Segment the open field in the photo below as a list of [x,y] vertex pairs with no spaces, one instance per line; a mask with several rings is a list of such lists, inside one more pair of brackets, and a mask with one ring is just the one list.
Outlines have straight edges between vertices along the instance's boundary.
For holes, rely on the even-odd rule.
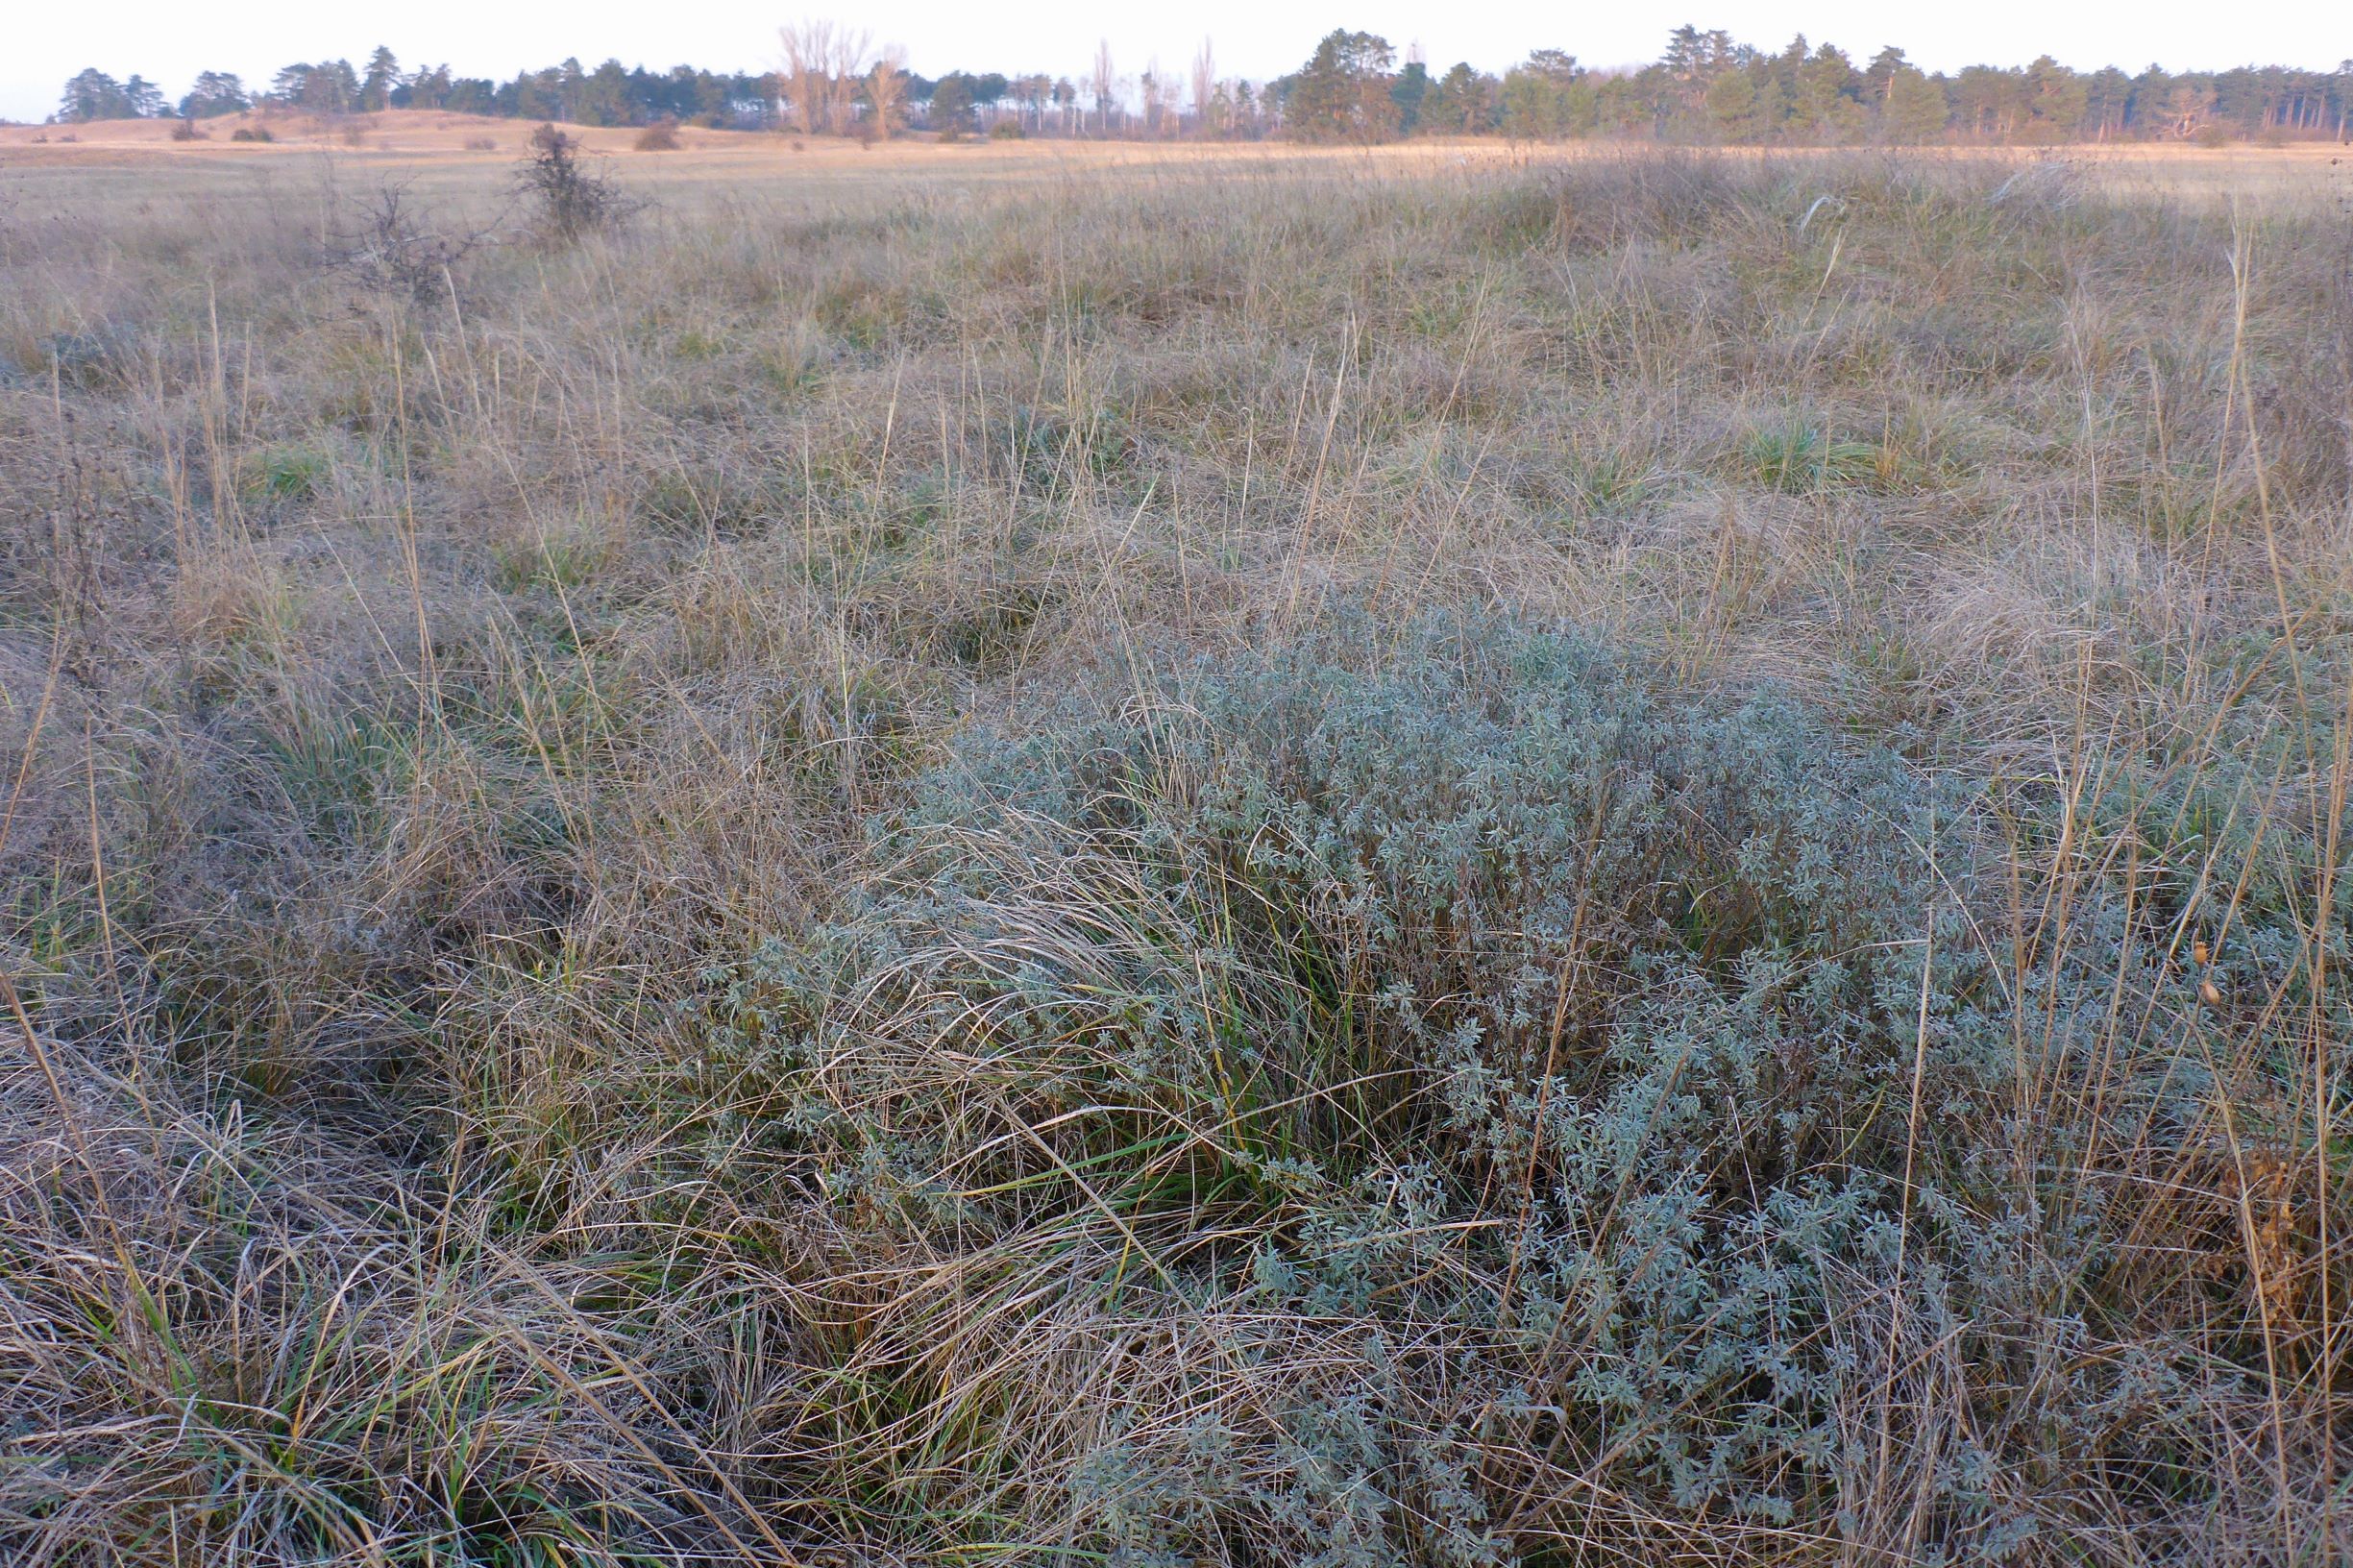
[[[632,128],[573,128],[572,132],[628,184],[674,191],[712,184],[779,185],[799,202],[810,199],[809,183],[936,184],[1076,177],[1106,170],[1210,173],[1222,180],[1273,169],[1319,168],[1442,178],[1467,169],[1526,168],[1625,156],[1609,143],[1530,144],[1490,137],[1423,139],[1366,148],[1308,146],[1277,141],[1227,143],[978,138],[948,146],[925,137],[865,148],[852,141],[683,127],[674,152],[638,153]],[[531,129],[527,122],[437,111],[391,110],[340,118],[252,111],[210,120],[204,141],[175,143],[173,120],[114,120],[73,127],[0,126],[0,166],[25,187],[55,186],[62,202],[142,185],[128,179],[140,170],[159,180],[210,182],[214,190],[283,182],[289,172],[331,161],[345,180],[389,177],[446,181],[453,192],[500,177],[524,151]],[[2060,163],[2105,191],[2228,200],[2340,201],[2353,179],[2353,150],[2329,142],[2195,149],[2177,143],[2072,144],[2054,148],[1910,150],[1901,156],[1915,161]],[[1817,154],[1730,148],[1710,155],[1736,161],[1803,160]],[[233,144],[234,131],[267,128],[269,144]]]
[[[0,143],[0,1559],[81,1563],[2316,1564],[2353,1556],[2353,213],[2326,151],[1998,158],[1004,146],[817,147],[715,134],[612,163],[640,211],[565,245],[510,190],[524,127],[386,130],[380,144]],[[395,181],[420,232],[486,241],[387,288],[365,214]]]

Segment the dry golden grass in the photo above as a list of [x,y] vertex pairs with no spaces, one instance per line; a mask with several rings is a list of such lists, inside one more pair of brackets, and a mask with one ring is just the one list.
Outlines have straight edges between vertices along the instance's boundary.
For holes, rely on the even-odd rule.
[[[1625,156],[1607,143],[1526,144],[1490,136],[1426,139],[1368,148],[1311,147],[1281,142],[1218,143],[976,138],[949,146],[919,135],[870,146],[840,138],[685,128],[676,151],[641,152],[635,128],[571,128],[588,150],[616,159],[627,177],[651,183],[777,182],[786,189],[848,178],[923,181],[1052,177],[1097,169],[1213,170],[1224,176],[1269,167],[1342,166],[1435,177],[1451,171],[1539,166]],[[205,140],[176,142],[176,120],[104,121],[78,127],[0,126],[0,156],[13,168],[142,168],[161,178],[188,178],[187,164],[268,167],[324,154],[348,170],[406,176],[427,168],[462,170],[478,181],[498,184],[528,141],[529,123],[425,110],[341,117],[253,111],[204,121]],[[2179,143],[2115,143],[2039,148],[1914,150],[1903,155],[1914,161],[2055,161],[2097,173],[2120,188],[2197,196],[2326,198],[2345,150],[2326,142],[2201,149]],[[1770,162],[1819,157],[1805,152],[1729,148],[1712,157]],[[239,129],[267,129],[275,139],[267,145],[231,141]]]
[[[2348,784],[2353,781],[2353,252],[2337,166],[2305,151],[2010,159],[1106,146],[818,146],[695,132],[675,154],[591,135],[642,212],[566,248],[508,194],[522,131],[421,114],[260,146],[0,140],[0,1557],[30,1562],[2324,1562],[2353,1551]],[[1920,901],[1839,913],[1756,879],[1773,832],[1711,860],[1705,820],[1657,828],[1654,867],[1562,910],[1512,903],[1557,866],[1605,858],[1601,809],[1527,853],[1491,846],[1549,800],[1523,789],[1446,877],[1379,878],[1448,850],[1432,804],[1326,800],[1315,748],[1391,740],[1352,662],[1465,704],[1547,668],[1489,620],[1605,647],[1702,753],[1732,733],[1966,814],[1888,875]],[[385,180],[434,231],[485,236],[436,289],[374,293],[337,265]],[[1305,646],[1352,669],[1252,752],[1251,659]],[[987,781],[1064,746],[1103,778],[1082,834],[1044,796],[998,811]],[[1889,821],[1826,790],[1774,831],[1875,865]],[[1669,1038],[1702,1060],[1752,1027],[1774,1042],[1720,1098],[1641,1066]],[[1884,990],[1816,1028],[1803,977],[1878,963]],[[1476,795],[1484,761],[1442,748],[1378,778]]]

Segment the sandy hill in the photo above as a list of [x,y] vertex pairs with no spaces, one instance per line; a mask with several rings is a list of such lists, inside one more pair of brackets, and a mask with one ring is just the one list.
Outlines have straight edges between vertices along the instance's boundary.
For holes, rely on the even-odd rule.
[[[192,152],[230,148],[262,157],[279,150],[331,147],[407,153],[520,152],[532,127],[527,121],[426,110],[393,110],[364,114],[330,115],[271,110],[254,110],[199,121],[200,140],[174,140],[182,122],[176,119],[101,121],[72,126],[0,126],[0,149],[68,146],[166,152]],[[629,148],[639,133],[635,128],[568,128],[598,151],[618,151]],[[719,147],[754,138],[754,133],[685,128],[678,135],[688,148]],[[267,130],[272,139],[267,143],[237,142],[233,138],[239,130]]]

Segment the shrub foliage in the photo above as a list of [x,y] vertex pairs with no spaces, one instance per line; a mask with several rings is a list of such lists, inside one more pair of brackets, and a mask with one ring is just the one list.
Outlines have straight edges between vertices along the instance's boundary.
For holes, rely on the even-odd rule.
[[[876,889],[817,940],[771,943],[723,992],[728,1060],[779,1096],[755,1128],[861,1235],[956,1237],[958,1287],[1002,1301],[995,1322],[958,1335],[909,1312],[888,1355],[949,1380],[939,1345],[1020,1338],[1080,1298],[1110,1316],[1101,1336],[1195,1335],[1205,1384],[1228,1356],[1251,1398],[1172,1397],[1164,1382],[1105,1389],[1101,1434],[1064,1474],[1027,1476],[1118,1560],[1189,1562],[1237,1531],[1292,1562],[1498,1561],[1591,1520],[1670,1550],[1669,1518],[1806,1534],[1908,1528],[1930,1560],[1991,1560],[2070,1517],[2076,1477],[2105,1469],[2189,1520],[2217,1503],[2216,1410],[2261,1394],[2185,1332],[2196,1309],[2099,1288],[2135,1262],[2144,1207],[2081,1163],[2124,1127],[2181,1129],[2204,1086],[2157,1030],[2120,1039],[2109,1004],[2123,972],[2170,1008],[2189,1004],[2139,945],[2131,912],[2094,896],[2051,951],[2010,952],[1992,940],[2005,861],[1980,796],[1925,779],[1782,699],[1670,691],[1587,642],[1495,621],[1424,623],[1401,637],[1363,623],[1149,684],[1110,714],[1066,705],[1020,736],[972,736],[875,839]],[[2027,1091],[2112,1098],[2035,1152],[2011,1117]]]

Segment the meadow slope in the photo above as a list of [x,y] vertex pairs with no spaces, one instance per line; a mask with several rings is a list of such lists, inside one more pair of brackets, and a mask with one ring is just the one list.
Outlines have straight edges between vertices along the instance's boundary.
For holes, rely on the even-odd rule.
[[2353,1556],[2353,175],[2323,161],[1468,154],[705,147],[617,159],[638,209],[571,244],[540,233],[509,161],[445,127],[408,148],[0,145],[0,1557],[56,1563],[2316,1563]]

